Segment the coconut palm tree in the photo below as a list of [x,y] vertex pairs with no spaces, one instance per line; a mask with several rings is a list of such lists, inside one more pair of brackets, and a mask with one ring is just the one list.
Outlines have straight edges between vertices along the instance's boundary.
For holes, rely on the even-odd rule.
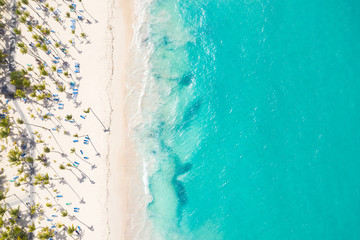
[[17,219],[19,217],[20,213],[20,206],[18,206],[18,208],[9,209],[11,210],[9,211],[10,215],[13,219]]
[[66,217],[68,214],[68,212],[66,210],[61,212],[62,217]]
[[14,85],[17,89],[21,89],[30,87],[30,82],[29,80],[25,75],[28,73],[24,70],[16,70],[10,73],[10,83]]
[[36,228],[34,223],[30,225],[28,225],[29,232],[33,232],[37,229]]
[[42,229],[41,230],[37,236],[39,239],[44,240],[49,239],[53,237],[54,237],[54,230],[49,229],[49,227],[46,227]]
[[21,158],[21,151],[17,148],[19,147],[15,147],[15,148],[9,151],[8,156],[8,161],[9,161],[11,165],[18,165],[20,164],[22,159]]
[[70,236],[72,236],[73,233],[76,229],[73,225],[69,227],[68,227],[67,231]]
[[16,35],[21,35],[21,29],[15,28],[13,30]]
[[3,128],[10,128],[12,124],[10,121],[10,120],[9,116],[5,116],[7,117],[1,119],[0,123],[0,127]]
[[19,89],[17,89],[15,93],[15,97],[26,98],[26,94],[23,90]]
[[7,138],[10,134],[10,129],[0,129],[0,138]]
[[10,229],[8,235],[9,233],[9,238],[7,239],[14,239],[27,240],[28,238],[28,234],[25,229],[24,229],[21,227],[17,225],[14,226]]

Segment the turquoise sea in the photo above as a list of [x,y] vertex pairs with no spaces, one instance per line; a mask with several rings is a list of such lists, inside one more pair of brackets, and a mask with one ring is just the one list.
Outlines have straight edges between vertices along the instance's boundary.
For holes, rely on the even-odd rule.
[[148,79],[151,83],[143,95],[154,97],[153,104],[141,111],[145,120],[137,137],[149,168],[149,188],[152,199],[148,206],[148,215],[153,227],[151,239],[232,240],[279,240],[360,239],[360,2],[356,0],[276,0],[154,0],[147,6],[148,20],[148,36],[143,43],[151,48],[148,67]]

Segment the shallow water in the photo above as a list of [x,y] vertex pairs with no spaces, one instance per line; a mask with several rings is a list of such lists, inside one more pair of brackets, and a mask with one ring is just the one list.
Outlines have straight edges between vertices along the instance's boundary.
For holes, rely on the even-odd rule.
[[137,130],[138,145],[149,167],[149,188],[153,199],[148,208],[149,217],[154,226],[152,239],[316,239],[360,239],[360,150],[360,93],[360,44],[360,3],[354,0],[340,1],[331,0],[277,1],[247,0],[183,0],[154,0],[146,10],[149,15],[148,36],[143,42],[150,50],[148,75],[143,80],[147,82],[144,95],[152,101],[140,110],[144,120]]

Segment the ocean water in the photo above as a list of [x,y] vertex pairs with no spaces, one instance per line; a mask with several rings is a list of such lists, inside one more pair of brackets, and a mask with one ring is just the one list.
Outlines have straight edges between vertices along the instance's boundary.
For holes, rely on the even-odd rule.
[[138,29],[142,34],[137,43],[144,48],[140,53],[146,55],[144,63],[146,70],[141,81],[144,85],[138,107],[143,122],[136,127],[136,137],[147,173],[145,181],[151,198],[147,211],[152,227],[151,239],[237,240],[244,239],[279,240],[360,239],[360,9],[360,2],[356,0],[307,0],[299,1],[279,0],[275,1],[255,0],[154,0],[141,6],[146,19]]

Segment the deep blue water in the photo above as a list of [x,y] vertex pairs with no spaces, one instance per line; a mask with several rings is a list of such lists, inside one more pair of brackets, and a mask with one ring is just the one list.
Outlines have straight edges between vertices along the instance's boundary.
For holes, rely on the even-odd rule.
[[146,94],[157,94],[157,110],[145,112],[153,117],[144,124],[142,142],[146,144],[147,155],[155,161],[149,180],[153,200],[148,207],[149,216],[154,225],[153,239],[188,239],[201,240],[224,239],[229,240],[246,239],[277,240],[360,239],[360,23],[360,1],[310,0],[297,1],[281,0],[275,1],[253,0],[154,0],[148,10],[151,15],[149,40],[154,48],[150,61],[150,75],[156,86]]

